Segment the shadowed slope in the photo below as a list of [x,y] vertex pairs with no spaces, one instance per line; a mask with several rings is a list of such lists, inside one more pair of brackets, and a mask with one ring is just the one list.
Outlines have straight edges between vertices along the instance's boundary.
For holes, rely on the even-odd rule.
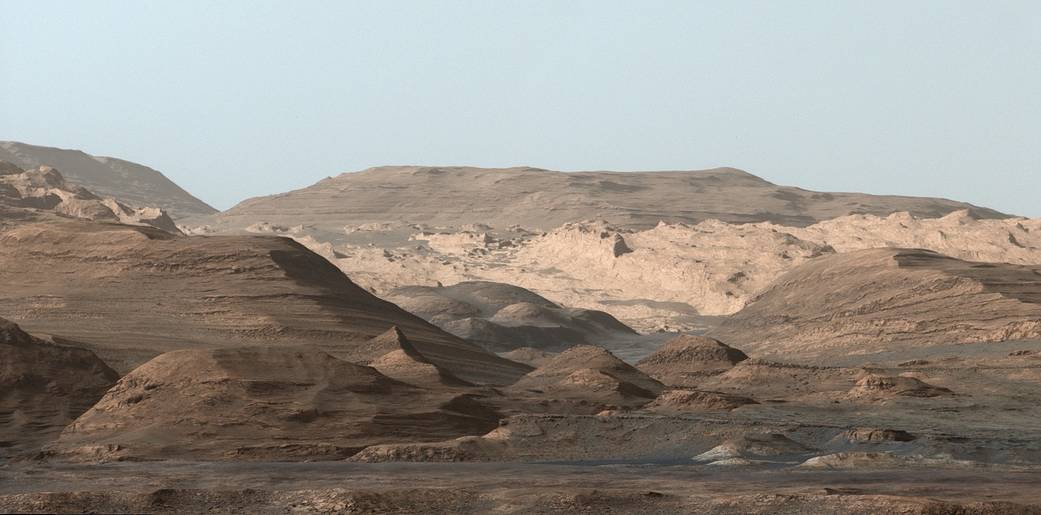
[[15,324],[0,318],[0,456],[31,451],[55,436],[70,422],[92,406],[118,380],[118,375],[90,351],[80,348],[50,343],[25,333]]
[[100,355],[118,369],[126,371],[160,353],[181,348],[207,348],[257,344],[312,343],[338,357],[352,361],[370,361],[379,355],[364,355],[365,347],[358,345],[394,326],[401,327],[427,359],[469,381],[508,384],[531,368],[502,359],[453,336],[354,285],[339,269],[290,239],[264,236],[178,237],[152,229],[66,220],[53,223],[21,225],[0,235],[0,310],[30,328],[88,342]]

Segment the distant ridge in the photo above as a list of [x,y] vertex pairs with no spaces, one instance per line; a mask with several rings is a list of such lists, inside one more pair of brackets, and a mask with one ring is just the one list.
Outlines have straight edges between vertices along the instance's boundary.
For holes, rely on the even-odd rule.
[[40,146],[10,141],[0,142],[0,161],[8,161],[25,169],[47,166],[59,169],[68,181],[104,197],[111,197],[135,207],[158,207],[166,211],[174,218],[214,214],[217,210],[193,196],[159,172],[146,166],[115,158],[93,156],[81,151]]
[[249,199],[215,217],[217,228],[241,229],[259,220],[290,226],[310,223],[318,228],[338,231],[346,224],[397,222],[418,223],[442,227],[457,227],[478,222],[498,229],[516,225],[531,229],[548,230],[570,222],[599,218],[625,230],[653,228],[658,222],[696,223],[709,219],[740,223],[768,221],[791,226],[803,226],[849,214],[885,215],[903,210],[919,217],[937,217],[965,208],[982,218],[1007,218],[998,211],[944,199],[843,193],[820,193],[787,186],[778,186],[741,170],[726,167],[700,171],[623,172],[558,172],[527,167],[507,168],[388,166],[330,177],[308,187],[286,193]]

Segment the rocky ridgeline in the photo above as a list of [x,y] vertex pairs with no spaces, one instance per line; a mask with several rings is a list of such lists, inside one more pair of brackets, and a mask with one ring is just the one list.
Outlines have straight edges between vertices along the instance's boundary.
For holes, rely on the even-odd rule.
[[70,217],[96,221],[120,223],[130,225],[146,225],[177,234],[181,234],[171,218],[163,210],[153,207],[131,207],[111,198],[102,198],[82,187],[70,184],[58,170],[45,166],[30,170],[24,170],[10,163],[0,162],[0,203],[8,208],[46,211]]

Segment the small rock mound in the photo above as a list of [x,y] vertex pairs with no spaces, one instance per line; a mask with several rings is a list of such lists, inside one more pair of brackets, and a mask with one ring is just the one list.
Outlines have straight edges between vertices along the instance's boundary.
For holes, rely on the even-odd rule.
[[643,408],[647,410],[666,413],[676,413],[710,411],[730,411],[746,405],[759,404],[755,400],[743,396],[714,392],[679,389],[665,391],[651,403]]
[[908,456],[884,452],[841,452],[811,458],[802,463],[798,468],[813,469],[840,470],[895,469],[902,469],[910,467],[917,467],[929,469],[948,468],[974,468],[982,465],[978,462],[955,459],[948,455],[925,456],[917,455]]
[[584,345],[573,347],[561,353],[542,366],[523,377],[513,386],[518,389],[568,389],[575,390],[590,389],[594,391],[604,390],[611,384],[613,390],[621,394],[647,398],[653,398],[660,393],[663,387],[660,383],[619,359],[603,348],[593,346]]
[[694,461],[705,462],[713,462],[738,458],[749,459],[781,456],[786,455],[801,454],[813,451],[813,449],[797,442],[781,434],[767,433],[765,434],[748,434],[727,440],[713,448],[693,458]]
[[895,442],[908,442],[913,441],[917,438],[908,432],[900,430],[871,428],[855,428],[845,431],[841,436],[844,440],[850,443],[872,443]]
[[844,469],[895,468],[907,465],[906,460],[890,453],[878,452],[844,452],[810,458],[800,465],[799,468],[816,469]]
[[671,386],[693,386],[698,378],[726,371],[738,363],[748,359],[746,354],[715,339],[701,336],[683,335],[670,340],[655,352],[637,363],[638,368],[656,379]]
[[849,397],[856,399],[865,398],[919,397],[924,398],[953,395],[952,391],[946,388],[934,386],[912,377],[898,376],[886,376],[871,374],[857,381],[855,387],[849,391]]

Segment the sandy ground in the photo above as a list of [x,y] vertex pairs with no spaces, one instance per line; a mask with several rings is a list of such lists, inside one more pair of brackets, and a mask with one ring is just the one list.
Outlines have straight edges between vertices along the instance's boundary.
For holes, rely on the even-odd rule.
[[[1010,502],[1020,506],[1003,506],[1011,511],[1031,506],[1041,511],[1041,474],[1004,473],[875,471],[864,473],[772,470],[747,471],[721,470],[692,465],[618,464],[604,465],[545,464],[384,464],[368,465],[341,463],[213,463],[167,462],[93,465],[37,464],[0,466],[0,509],[20,511],[34,507],[61,509],[63,500],[80,491],[110,498],[95,507],[115,511],[133,507],[134,494],[146,494],[153,504],[146,511],[177,511],[184,508],[219,511],[244,508],[261,512],[346,512],[357,511],[416,512],[440,502],[465,511],[483,511],[486,506],[502,512],[542,511],[639,512],[693,511],[709,507],[725,511],[776,509],[779,513],[819,498],[832,498],[830,503],[822,502],[810,512],[830,513],[842,506],[873,505],[879,508],[934,506],[939,514],[955,508],[941,503]],[[281,506],[270,497],[276,491],[282,500],[292,491],[313,501],[293,506]],[[346,504],[321,504],[322,499],[347,499]],[[600,503],[620,498],[621,504],[611,507]]]

